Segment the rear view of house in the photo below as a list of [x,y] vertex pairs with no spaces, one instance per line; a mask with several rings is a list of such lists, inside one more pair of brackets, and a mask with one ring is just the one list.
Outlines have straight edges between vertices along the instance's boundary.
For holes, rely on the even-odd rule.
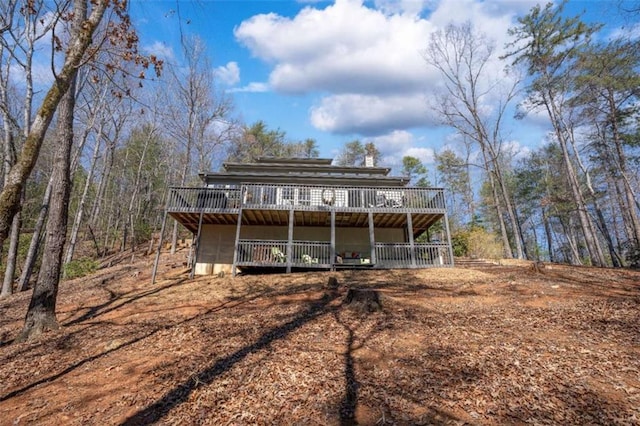
[[351,167],[333,166],[331,159],[305,158],[262,158],[251,164],[225,163],[222,172],[201,174],[204,188],[172,188],[166,212],[195,234],[195,272],[199,274],[274,269],[289,272],[300,269],[377,268],[420,268],[452,266],[453,260],[444,199],[443,189],[410,187],[408,178],[389,176],[390,169],[378,167]]

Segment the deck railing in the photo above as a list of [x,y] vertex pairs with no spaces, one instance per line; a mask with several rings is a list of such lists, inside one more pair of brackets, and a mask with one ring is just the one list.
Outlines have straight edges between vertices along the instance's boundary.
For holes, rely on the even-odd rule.
[[285,266],[290,262],[291,266],[300,267],[327,267],[331,265],[330,252],[330,242],[306,241],[296,241],[292,242],[292,249],[288,251],[288,245],[287,241],[279,240],[239,240],[237,247],[237,253],[236,264],[242,266]]
[[343,260],[331,259],[331,247],[330,242],[318,241],[292,241],[291,251],[288,250],[288,242],[283,240],[239,240],[236,265],[241,266],[290,267],[319,268],[330,268],[334,266],[346,267],[351,266],[367,266],[379,268],[392,268],[433,267],[452,266],[453,264],[447,244],[439,243],[414,243],[413,257],[410,243],[375,243],[376,258],[374,263],[367,257],[366,262],[349,263]]
[[331,257],[330,252],[331,246],[330,242],[300,241],[294,241],[292,244],[292,256],[291,261],[293,266],[310,267],[319,267],[329,265],[331,264]]
[[287,210],[293,208],[297,210],[308,210],[313,211],[335,209],[342,211],[408,211],[417,210],[444,213],[445,205],[443,189],[433,188],[324,186],[277,185],[246,184],[233,187],[221,185],[202,188],[171,187],[168,205],[169,212],[217,212],[238,210],[238,208]]
[[376,251],[376,263],[385,267],[400,268],[410,266],[414,266],[422,268],[432,266],[436,267],[453,265],[448,245],[443,243],[415,243],[413,249],[413,254],[409,243],[376,243],[375,247]]

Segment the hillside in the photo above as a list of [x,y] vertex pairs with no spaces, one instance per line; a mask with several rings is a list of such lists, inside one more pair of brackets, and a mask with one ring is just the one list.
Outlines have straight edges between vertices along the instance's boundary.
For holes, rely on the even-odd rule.
[[[163,255],[159,282],[150,285],[151,257],[105,268],[92,276],[61,283],[57,317],[65,327],[34,342],[12,344],[27,309],[29,294],[19,294],[0,302],[0,424],[216,424],[402,425],[425,424],[638,424],[640,420],[640,272],[551,265],[537,272],[527,262],[450,269],[336,272],[189,279],[182,267],[185,251],[173,256]],[[349,287],[379,289],[384,309],[374,312],[353,308],[343,302]],[[338,288],[327,286],[329,277],[337,277]]]

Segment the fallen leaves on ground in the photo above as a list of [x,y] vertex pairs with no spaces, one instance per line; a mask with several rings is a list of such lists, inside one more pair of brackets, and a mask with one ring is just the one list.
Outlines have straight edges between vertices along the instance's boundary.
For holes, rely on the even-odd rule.
[[[287,275],[253,275],[189,280],[186,272],[172,266],[180,263],[180,252],[173,257],[165,255],[158,283],[150,285],[150,258],[141,258],[132,264],[107,267],[92,276],[61,283],[57,316],[63,328],[28,343],[11,343],[19,331],[31,295],[24,293],[0,301],[0,424],[212,424],[216,425],[269,424],[337,425],[342,424],[638,424],[640,420],[640,275],[635,271],[549,265],[539,273],[523,262],[472,269],[312,272]],[[349,309],[344,300],[348,288],[376,288],[383,296],[383,310],[376,312]],[[330,276],[338,278],[338,288],[326,285]]]

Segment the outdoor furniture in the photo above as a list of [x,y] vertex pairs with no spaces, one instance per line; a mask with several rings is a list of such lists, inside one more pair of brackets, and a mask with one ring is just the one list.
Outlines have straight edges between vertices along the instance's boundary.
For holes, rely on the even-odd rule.
[[316,264],[319,262],[318,258],[313,258],[309,255],[308,254],[304,254],[303,253],[302,258],[303,263],[308,264]]
[[283,263],[286,261],[286,257],[284,253],[277,247],[272,247],[271,252],[272,250],[272,256],[273,260],[277,263]]

